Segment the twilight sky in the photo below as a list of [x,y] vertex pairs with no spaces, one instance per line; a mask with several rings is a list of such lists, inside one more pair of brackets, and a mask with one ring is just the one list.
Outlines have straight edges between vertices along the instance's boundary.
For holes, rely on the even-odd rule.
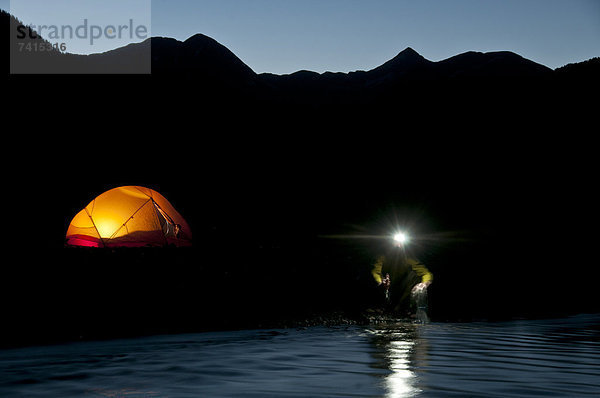
[[[152,0],[152,36],[164,36],[184,40],[196,33],[206,34],[226,46],[256,72],[289,73],[303,69],[318,71],[338,71],[369,70],[382,64],[409,46],[430,60],[437,61],[467,51],[488,51],[509,50],[552,68],[600,56],[600,0],[286,0]],[[0,8],[8,9],[8,0],[0,0]]]
[[174,37],[183,40],[197,32],[206,34],[226,46],[257,72],[289,73],[302,69],[318,71],[336,71],[369,70],[384,63],[409,46],[430,60],[438,61],[465,51],[485,51],[508,50],[553,68],[600,55],[600,0],[284,0],[153,0],[153,35]]

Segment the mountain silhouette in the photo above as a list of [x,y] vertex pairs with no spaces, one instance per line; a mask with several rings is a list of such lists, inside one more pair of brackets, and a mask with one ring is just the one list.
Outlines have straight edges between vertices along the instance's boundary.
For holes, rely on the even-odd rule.
[[[563,76],[579,74],[585,69],[570,66],[555,71],[509,51],[485,53],[468,52],[437,62],[429,61],[413,49],[409,47],[387,62],[372,70],[346,73],[300,71],[287,75],[257,74],[231,51],[208,36],[197,34],[182,42],[171,38],[155,37],[142,42],[100,54],[88,55],[61,54],[57,52],[41,54],[13,53],[14,60],[28,73],[43,73],[47,71],[64,71],[74,73],[128,72],[127,66],[131,66],[131,71],[142,69],[145,61],[153,76],[193,80],[204,85],[208,91],[221,92],[244,93],[263,100],[284,101],[296,103],[309,102],[318,104],[345,103],[363,103],[387,96],[399,89],[424,84],[431,86],[451,83],[478,84],[484,81],[520,81],[527,81],[547,79],[557,75]],[[2,24],[8,33],[7,25],[20,22],[3,11]],[[592,63],[585,70],[593,75],[598,69],[597,64]],[[151,61],[143,57],[148,50],[151,45]],[[8,40],[4,40],[5,50],[8,46]]]
[[392,77],[396,78],[401,76],[405,76],[418,71],[429,71],[433,64],[433,62],[429,61],[419,54],[416,51],[409,47],[400,53],[391,60],[369,72],[369,74],[376,78],[383,79]]
[[481,77],[533,77],[546,75],[551,73],[551,69],[524,58],[512,52],[505,51],[501,52],[492,52],[488,53],[470,52],[464,53],[439,62],[438,66],[440,73],[446,77],[453,78],[464,76]]
[[233,53],[213,39],[201,34],[197,34],[182,42],[167,38],[150,38],[152,47],[152,73],[159,74],[177,74],[189,77],[195,77],[200,76],[206,80],[218,79],[221,83],[238,84],[244,84],[255,78],[256,74]]

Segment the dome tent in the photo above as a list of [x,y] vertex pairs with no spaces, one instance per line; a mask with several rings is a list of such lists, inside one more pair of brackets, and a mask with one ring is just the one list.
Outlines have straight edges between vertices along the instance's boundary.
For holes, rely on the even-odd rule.
[[173,245],[178,246],[190,246],[192,237],[190,228],[184,219],[162,195],[151,189],[135,186],[127,186],[113,189],[101,194],[73,218],[67,231],[66,238],[67,245],[72,246],[97,247],[136,247]]

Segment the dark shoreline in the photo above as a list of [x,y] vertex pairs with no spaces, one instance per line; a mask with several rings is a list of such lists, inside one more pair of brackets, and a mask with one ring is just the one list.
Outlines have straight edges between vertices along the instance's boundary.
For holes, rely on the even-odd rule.
[[[195,329],[181,329],[176,332],[167,328],[148,329],[144,331],[131,329],[127,331],[76,336],[65,333],[61,336],[55,336],[51,338],[39,336],[24,341],[17,338],[9,340],[5,336],[0,345],[0,350],[24,348],[28,347],[60,345],[81,342],[103,341],[141,338],[155,336],[223,332],[249,330],[261,330],[265,331],[274,330],[296,329],[301,330],[314,327],[336,328],[343,327],[395,327],[400,324],[423,324],[416,320],[414,316],[404,316],[381,309],[368,309],[359,313],[355,312],[334,311],[302,317],[286,317],[278,319],[262,319],[244,323],[223,325],[214,324]],[[591,314],[591,312],[583,312],[581,313],[570,313],[524,317],[520,316],[496,318],[498,317],[476,319],[426,322],[427,323],[458,323],[462,324],[471,323],[490,323],[529,320],[559,319],[571,316],[586,314]]]
[[[298,252],[295,246],[266,249],[239,248],[235,253],[215,241],[202,248],[157,248],[113,250],[65,248],[22,254],[23,266],[9,268],[5,279],[10,282],[2,292],[6,307],[0,347],[35,345],[74,341],[243,329],[297,328],[315,326],[368,325],[413,321],[408,311],[393,312],[385,308],[383,297],[371,274],[374,248],[352,243],[326,241],[311,246],[312,251]],[[436,261],[435,257],[425,262],[434,274],[434,282],[429,288],[429,317],[434,322],[500,321],[515,319],[552,318],[599,310],[597,301],[593,301],[593,291],[584,285],[566,295],[556,293],[575,287],[567,281],[549,277],[528,289],[519,289],[528,277],[525,269],[514,279],[510,273],[498,273],[496,279],[481,281],[481,274],[476,272],[479,262],[470,267],[459,252],[437,256],[448,262],[456,258],[463,260],[459,269]],[[474,246],[465,246],[464,250],[478,260]],[[481,257],[490,251],[486,246],[480,249]],[[494,269],[488,266],[488,275],[493,275]]]

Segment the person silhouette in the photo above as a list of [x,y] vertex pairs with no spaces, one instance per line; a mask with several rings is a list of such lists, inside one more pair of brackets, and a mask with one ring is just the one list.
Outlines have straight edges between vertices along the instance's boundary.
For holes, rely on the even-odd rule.
[[404,250],[392,252],[386,256],[383,255],[378,257],[372,269],[372,274],[376,282],[383,292],[386,305],[396,312],[406,313],[410,313],[411,309],[411,301],[416,297],[425,297],[425,295],[419,295],[415,296],[415,292],[426,290],[433,281],[433,274],[429,271],[425,265],[418,260],[407,256]]

